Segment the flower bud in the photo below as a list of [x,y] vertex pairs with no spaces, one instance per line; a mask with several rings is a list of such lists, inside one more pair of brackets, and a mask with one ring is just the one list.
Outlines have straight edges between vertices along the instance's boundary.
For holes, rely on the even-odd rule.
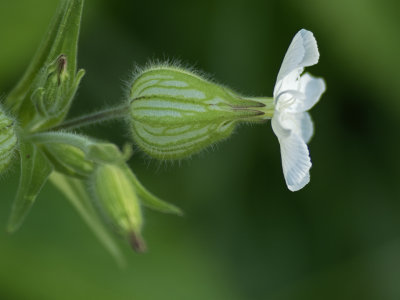
[[32,99],[39,113],[46,116],[52,112],[60,101],[60,99],[64,97],[67,91],[67,87],[66,82],[69,76],[66,69],[67,65],[67,58],[65,55],[61,54],[56,60],[47,66],[43,68],[39,76],[36,84],[37,88],[32,95]]
[[35,89],[31,97],[34,104],[38,112],[45,117],[52,117],[65,114],[66,110],[68,107],[71,99],[75,94],[80,81],[85,72],[79,70],[78,74],[69,74],[67,66],[68,62],[67,56],[65,54],[61,54],[51,63],[43,68],[37,77],[35,84]]
[[92,179],[92,188],[97,205],[103,215],[117,233],[129,239],[135,251],[140,252],[145,252],[145,244],[141,237],[141,231],[143,223],[141,208],[134,184],[131,180],[130,174],[130,170],[126,165],[102,164],[95,169]]
[[262,109],[266,105],[251,98],[242,98],[229,89],[211,82],[192,72],[175,67],[166,66],[150,67],[137,75],[131,86],[130,93],[130,108],[131,126],[133,137],[141,149],[150,156],[160,159],[181,159],[196,153],[213,144],[230,136],[238,123],[256,119],[265,114]]
[[15,131],[15,121],[11,118],[0,108],[0,173],[7,169],[10,165],[14,156],[14,153],[17,146],[17,137]]
[[93,172],[94,168],[94,162],[87,158],[86,154],[80,149],[74,146],[66,144],[47,144],[44,148],[47,158],[52,162],[54,166],[57,171],[66,175],[72,176],[83,179],[87,178]]

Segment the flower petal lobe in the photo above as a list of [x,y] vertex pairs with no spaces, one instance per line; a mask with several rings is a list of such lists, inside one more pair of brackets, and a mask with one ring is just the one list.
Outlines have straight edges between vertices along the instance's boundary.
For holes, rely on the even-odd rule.
[[312,165],[311,162],[307,145],[306,144],[301,137],[293,133],[291,135],[285,138],[279,139],[280,143],[282,164],[285,180],[288,187],[292,191],[297,191],[301,189],[309,182],[310,178],[309,171]]
[[319,59],[319,54],[317,44],[312,32],[308,31],[302,28],[295,36],[292,41],[287,51],[277,77],[277,81],[274,92],[274,95],[277,95],[281,90],[289,88],[294,88],[285,84],[285,77],[288,77],[287,83],[294,83],[296,79],[303,71],[304,67],[310,66],[316,64]]

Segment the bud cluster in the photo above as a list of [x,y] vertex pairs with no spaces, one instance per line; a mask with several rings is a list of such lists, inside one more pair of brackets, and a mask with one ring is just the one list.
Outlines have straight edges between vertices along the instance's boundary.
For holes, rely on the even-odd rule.
[[125,146],[123,153],[113,144],[95,140],[84,136],[68,133],[47,132],[31,135],[29,141],[38,146],[57,172],[81,180],[89,194],[93,205],[106,222],[117,234],[129,240],[136,252],[143,252],[146,247],[141,235],[141,231],[143,223],[142,210],[142,205],[165,213],[182,214],[180,209],[159,199],[149,192],[138,180],[126,163],[132,153],[131,147]]

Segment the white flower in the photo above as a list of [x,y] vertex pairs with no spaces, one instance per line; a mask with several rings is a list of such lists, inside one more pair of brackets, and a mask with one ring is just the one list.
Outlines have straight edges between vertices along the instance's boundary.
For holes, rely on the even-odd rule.
[[287,187],[292,191],[296,191],[302,189],[310,180],[310,176],[309,171],[312,165],[307,144],[311,138],[314,130],[312,121],[307,111],[313,107],[318,101],[325,89],[325,84],[323,79],[313,77],[307,73],[301,75],[305,67],[315,65],[319,59],[319,54],[316,41],[312,32],[302,29],[294,37],[288,49],[278,74],[274,92],[275,111],[272,120],[272,127],[275,134],[278,138],[280,145],[283,171]]

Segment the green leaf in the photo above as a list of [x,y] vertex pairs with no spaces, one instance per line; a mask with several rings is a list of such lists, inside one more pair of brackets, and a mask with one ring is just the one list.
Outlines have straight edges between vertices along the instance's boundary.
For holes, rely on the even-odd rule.
[[136,192],[139,197],[142,204],[147,207],[151,209],[165,213],[169,213],[174,214],[181,216],[183,215],[183,211],[175,205],[168,203],[162,200],[155,196],[144,187],[139,181],[135,175],[131,171],[127,165],[123,166],[129,170],[129,172],[125,172],[130,175],[133,184],[134,184]]
[[20,145],[21,169],[21,173],[19,185],[15,201],[14,201],[7,229],[10,232],[14,232],[20,227],[33,204],[37,196],[47,180],[53,169],[53,167],[44,155],[34,144],[27,142],[21,142]]
[[5,101],[5,106],[13,113],[17,113],[22,103],[27,97],[27,95],[36,76],[44,64],[48,56],[59,27],[64,14],[67,3],[67,1],[61,1],[56,13],[51,23],[47,32],[30,64],[25,72],[25,73],[18,83],[10,93]]
[[75,208],[103,245],[121,267],[125,265],[125,260],[117,244],[99,218],[96,211],[93,206],[89,195],[85,188],[85,186],[82,181],[56,172],[54,172],[50,177],[50,181],[61,191]]
[[[83,70],[77,71],[77,52],[80,27],[83,5],[84,0],[62,0],[55,17],[43,42],[23,77],[19,83],[9,95],[5,102],[6,106],[17,116],[22,126],[28,126],[33,130],[49,127],[59,123],[65,118],[84,72]],[[62,86],[59,87],[59,91],[55,92],[56,86],[52,86],[50,90],[43,87],[48,87],[49,73],[52,65],[60,56],[65,58],[65,62],[62,66],[63,74]],[[52,113],[45,119],[39,113],[36,108],[36,104],[31,101],[37,101],[38,94],[49,99],[48,109]],[[36,98],[31,96],[36,94]]]

